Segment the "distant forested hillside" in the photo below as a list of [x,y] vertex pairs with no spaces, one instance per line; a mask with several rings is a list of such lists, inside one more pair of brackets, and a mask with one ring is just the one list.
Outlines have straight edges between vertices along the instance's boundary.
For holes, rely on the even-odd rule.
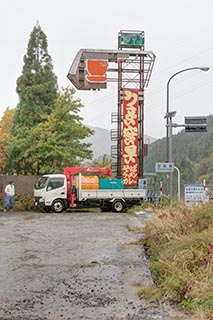
[[[87,126],[94,131],[94,134],[84,140],[87,143],[91,143],[91,149],[93,152],[93,159],[96,159],[103,156],[105,154],[109,156],[111,155],[111,145],[116,143],[114,142],[113,144],[110,137],[110,130],[109,130],[102,128],[90,126]],[[150,144],[151,143],[154,141],[156,141],[156,139],[152,137],[145,134],[145,135],[144,139],[146,143],[148,140]]]
[[[183,130],[177,134],[174,134],[172,140],[172,159],[176,167],[179,168],[181,175],[181,190],[183,193],[183,185],[189,183],[202,183],[204,178],[206,180],[206,184],[213,189],[213,117],[211,114],[207,119],[207,133],[187,133]],[[155,162],[164,162],[166,159],[166,138],[156,141],[150,145],[148,157],[145,158],[145,172],[155,172]],[[158,174],[157,177],[158,181],[162,181],[165,193],[166,183],[166,174]],[[174,171],[173,178],[173,187],[174,193],[177,192],[177,173]],[[173,133],[175,133],[175,129],[173,129]]]

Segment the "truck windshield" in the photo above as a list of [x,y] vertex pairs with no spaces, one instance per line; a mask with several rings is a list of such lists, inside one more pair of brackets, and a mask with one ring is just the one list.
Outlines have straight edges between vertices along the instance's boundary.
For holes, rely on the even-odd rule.
[[46,187],[49,179],[49,177],[42,176],[44,177],[41,177],[35,185],[35,189],[42,189]]

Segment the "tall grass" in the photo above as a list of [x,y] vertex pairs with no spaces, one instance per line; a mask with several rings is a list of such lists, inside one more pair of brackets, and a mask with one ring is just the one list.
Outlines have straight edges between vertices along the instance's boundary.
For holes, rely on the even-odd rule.
[[[163,299],[178,303],[192,312],[202,314],[203,319],[213,319],[213,203],[209,203],[196,208],[188,212],[184,207],[176,209],[164,210],[153,219],[147,222],[145,229],[145,237],[143,241],[144,247],[151,259],[151,269],[156,287],[152,289],[156,292],[156,288],[160,291],[161,295],[161,299]],[[146,290],[142,290],[145,295],[148,291],[146,287]]]

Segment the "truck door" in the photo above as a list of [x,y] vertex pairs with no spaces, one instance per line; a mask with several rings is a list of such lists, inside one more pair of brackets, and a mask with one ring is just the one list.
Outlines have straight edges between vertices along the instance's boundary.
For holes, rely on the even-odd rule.
[[65,177],[51,177],[48,182],[46,189],[46,202],[45,200],[46,205],[52,205],[55,199],[66,199],[67,195],[66,186],[66,181]]

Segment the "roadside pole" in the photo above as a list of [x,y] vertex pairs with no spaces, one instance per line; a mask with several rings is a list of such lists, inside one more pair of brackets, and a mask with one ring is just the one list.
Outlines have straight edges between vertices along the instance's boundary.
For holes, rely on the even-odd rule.
[[160,181],[160,196],[162,196],[162,190],[163,192],[162,187],[162,181]]
[[180,170],[175,166],[174,165],[174,170],[175,168],[178,174],[178,199],[180,202]]

